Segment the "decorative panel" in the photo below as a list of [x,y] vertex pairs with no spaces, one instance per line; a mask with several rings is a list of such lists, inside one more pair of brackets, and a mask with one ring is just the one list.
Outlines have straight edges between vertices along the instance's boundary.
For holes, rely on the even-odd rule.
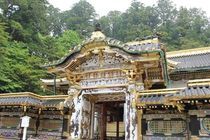
[[143,136],[143,140],[187,140],[186,137],[179,137],[175,136],[177,137],[167,136],[168,137],[164,136]]
[[20,123],[20,118],[16,117],[1,117],[1,119],[0,124],[1,128],[17,128]]
[[111,92],[111,96],[112,95],[116,93],[122,93],[120,94],[125,93],[126,89],[127,88],[121,87],[113,87],[111,88],[101,88],[99,89],[95,88],[89,89],[85,89],[82,91],[84,95],[85,94],[110,94]]
[[35,130],[36,128],[36,118],[31,118],[29,124],[29,128],[27,129],[31,130]]
[[204,133],[209,134],[210,134],[210,118],[208,117],[204,118],[202,118],[201,121],[202,127],[204,131],[200,131],[202,132],[207,131]]
[[87,80],[85,80],[81,81],[81,86],[84,87],[93,87],[100,86],[115,85],[122,85],[127,83],[128,82],[126,78],[106,78],[108,79],[104,78],[103,79]]
[[185,121],[177,120],[163,121],[165,120],[157,120],[153,121],[149,121],[148,124],[149,128],[152,133],[163,134],[178,134],[184,132],[186,129],[186,123]]
[[62,129],[62,120],[54,120],[56,119],[52,120],[48,120],[44,119],[42,120],[40,120],[40,129],[44,131],[61,131]]
[[121,56],[115,56],[115,54],[109,54],[105,53],[102,55],[94,54],[89,58],[87,60],[84,58],[83,60],[81,57],[80,62],[81,63],[78,63],[75,69],[72,70],[75,72],[90,71],[98,69],[116,68],[121,68],[127,65],[127,61]]
[[210,134],[210,118],[204,118],[203,121],[203,126]]

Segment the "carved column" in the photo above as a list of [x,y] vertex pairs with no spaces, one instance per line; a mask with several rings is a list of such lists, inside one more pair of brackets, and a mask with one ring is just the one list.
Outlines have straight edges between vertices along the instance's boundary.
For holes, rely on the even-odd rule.
[[71,139],[89,139],[90,137],[90,131],[89,127],[91,123],[91,102],[88,97],[87,95],[79,94],[73,98],[73,105],[74,110],[73,110],[70,123],[71,127]]
[[142,123],[137,121],[137,111],[135,102],[136,98],[136,94],[138,90],[139,91],[144,90],[144,87],[142,83],[138,84],[134,83],[135,82],[130,82],[129,87],[128,85],[128,90],[126,94],[126,111],[125,109],[126,114],[125,125],[126,123],[125,130],[125,139],[128,140],[137,140],[138,138],[138,129],[137,127],[138,123]]
[[125,140],[129,140],[130,138],[130,93],[128,92],[126,92],[125,99],[125,105],[124,109],[125,115]]

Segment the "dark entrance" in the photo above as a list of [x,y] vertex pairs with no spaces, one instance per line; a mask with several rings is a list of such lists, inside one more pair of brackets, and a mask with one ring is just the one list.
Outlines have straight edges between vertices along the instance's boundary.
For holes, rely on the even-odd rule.
[[100,140],[124,140],[125,138],[125,132],[124,113],[124,103],[122,102],[102,102],[104,103],[100,103],[96,104],[95,117],[95,127],[94,129],[95,139]]

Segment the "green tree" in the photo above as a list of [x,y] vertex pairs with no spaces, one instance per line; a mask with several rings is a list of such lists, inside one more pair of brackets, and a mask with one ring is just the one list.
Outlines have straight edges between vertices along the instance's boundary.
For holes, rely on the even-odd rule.
[[122,21],[121,17],[122,19],[121,13],[122,15],[122,13],[118,11],[111,11],[106,15],[108,16],[104,16],[100,18],[98,22],[101,24],[103,31],[107,36],[115,38],[119,38],[119,35],[120,25]]
[[93,30],[93,26],[95,19],[97,15],[93,6],[85,0],[80,0],[79,2],[74,5],[71,9],[64,12],[63,13],[62,20],[64,24],[65,22],[65,29],[72,30],[78,32],[80,36],[84,37],[84,38],[88,36]]
[[58,8],[55,8],[51,5],[49,5],[47,9],[47,19],[46,23],[47,22],[50,33],[54,36],[58,36],[62,34],[63,30],[64,24],[61,19],[62,18],[62,14]]
[[63,52],[66,52],[72,48],[77,45],[81,42],[81,40],[77,32],[70,30],[66,30],[61,36],[57,38],[56,46],[59,47],[64,47],[65,51]]
[[2,11],[2,16],[4,20],[8,25],[8,31],[10,34],[13,40],[28,42],[34,41],[34,35],[35,37],[37,33],[46,34],[44,35],[49,34],[49,27],[46,21],[47,21],[47,8],[48,4],[47,0],[0,0],[0,8]]
[[36,37],[36,43],[29,43],[29,52],[30,54],[38,57],[44,60],[42,61],[44,62],[48,62],[56,60],[63,56],[65,52],[65,48],[62,46],[56,46],[57,39],[53,37],[48,35],[46,36],[44,36],[38,33]]
[[8,43],[9,35],[5,30],[6,30],[6,28],[5,23],[0,22],[0,46],[4,46]]
[[175,16],[176,18],[177,10],[172,1],[170,0],[158,0],[156,9],[158,13],[159,17],[161,21],[160,24],[165,24],[163,25],[170,24],[172,22],[174,22]]
[[179,33],[177,31],[176,24],[177,10],[175,6],[172,1],[168,0],[158,0],[157,4],[156,9],[158,13],[158,17],[160,20],[160,22],[157,28],[157,32],[161,33],[162,35],[162,41],[168,46],[167,48],[168,50],[175,49],[176,49],[179,44],[179,40],[178,42],[179,37]]
[[15,92],[28,91],[35,92],[39,93],[40,91],[40,78],[44,76],[44,72],[40,69],[39,65],[42,61],[38,57],[32,56],[29,53],[27,49],[27,45],[22,43],[13,42],[8,44],[8,46],[0,49],[2,53],[1,52],[0,66],[1,64],[0,71],[0,93],[11,92]]

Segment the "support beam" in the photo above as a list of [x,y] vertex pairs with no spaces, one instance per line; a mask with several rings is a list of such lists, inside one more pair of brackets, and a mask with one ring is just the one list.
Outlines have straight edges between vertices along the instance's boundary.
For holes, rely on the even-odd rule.
[[100,140],[105,140],[106,136],[106,128],[107,116],[106,103],[102,103],[101,110],[101,129],[100,136]]
[[138,134],[138,140],[143,140],[142,131],[142,120],[143,114],[143,110],[141,109],[142,110],[137,110],[137,122],[138,126],[137,124]]
[[36,121],[36,126],[35,135],[37,136],[38,135],[38,131],[40,124],[40,115],[42,110],[41,109],[40,107],[38,110],[38,113]]
[[130,117],[129,119],[130,113],[130,95],[128,94],[131,94],[127,92],[125,96],[125,104],[124,108],[125,116],[125,140],[129,140],[130,138]]
[[90,134],[91,132],[90,136],[90,139],[93,139],[94,137],[94,125],[95,111],[95,103],[92,103],[92,105],[91,109],[92,107],[91,112],[91,129],[90,127],[91,131]]
[[119,102],[117,102],[117,116],[116,114],[117,119],[116,124],[117,122],[116,127],[116,136],[117,140],[119,140],[119,108],[120,110],[119,106]]
[[64,124],[65,126],[64,122],[65,116],[63,109],[61,112],[62,118],[62,127],[61,134],[61,138],[63,138],[64,134],[63,136],[64,132]]

